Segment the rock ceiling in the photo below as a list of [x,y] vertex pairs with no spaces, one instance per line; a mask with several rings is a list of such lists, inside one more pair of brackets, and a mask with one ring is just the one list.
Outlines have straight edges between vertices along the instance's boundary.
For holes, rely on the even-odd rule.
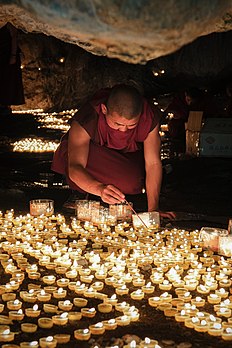
[[58,1],[44,0],[20,0],[16,1],[2,0],[0,7],[0,25],[9,20],[17,27],[27,32],[43,33],[47,35],[51,35],[64,41],[75,44],[94,54],[119,59],[124,62],[143,64],[148,61],[175,51],[184,45],[191,42],[196,38],[213,32],[230,30],[232,26],[231,16],[232,12],[232,0],[175,0],[168,0],[164,1],[156,0],[81,0],[62,0]]
[[[207,36],[212,33],[224,34],[232,32],[232,0],[168,0],[164,1],[156,0],[49,0],[2,0],[0,4],[0,27],[8,21],[15,25],[22,32],[20,46],[26,58],[24,62],[25,68],[23,72],[26,100],[26,106],[31,108],[36,107],[61,109],[79,104],[87,96],[98,88],[127,80],[131,77],[141,85],[153,95],[161,88],[154,79],[155,69],[161,69],[165,62],[170,72],[177,67],[176,61],[184,69],[184,64],[180,58],[185,57],[185,51],[181,51],[179,56],[172,55],[195,42],[197,38]],[[66,60],[62,67],[54,61],[61,56],[61,52],[65,52]],[[199,61],[201,67],[214,66],[211,64],[203,64]],[[232,57],[229,50],[224,48],[228,52],[226,56]],[[231,67],[231,58],[227,62]],[[190,64],[194,67],[194,58]],[[219,71],[222,67],[216,67]],[[232,36],[228,36],[229,41]]]

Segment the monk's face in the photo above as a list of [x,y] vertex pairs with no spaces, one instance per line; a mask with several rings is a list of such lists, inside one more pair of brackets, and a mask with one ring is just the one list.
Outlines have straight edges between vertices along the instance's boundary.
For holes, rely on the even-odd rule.
[[107,107],[103,112],[105,115],[107,124],[112,128],[118,130],[122,132],[132,129],[136,127],[139,121],[140,115],[135,117],[131,119],[128,119],[122,116],[121,116],[116,112],[109,113],[107,109]]

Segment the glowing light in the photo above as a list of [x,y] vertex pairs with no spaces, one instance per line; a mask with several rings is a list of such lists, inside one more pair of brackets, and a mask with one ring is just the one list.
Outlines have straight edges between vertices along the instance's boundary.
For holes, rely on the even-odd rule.
[[12,144],[13,146],[13,152],[25,152],[38,153],[51,152],[55,151],[59,144],[60,143],[52,141],[39,139],[28,138],[24,138],[24,139],[17,141]]

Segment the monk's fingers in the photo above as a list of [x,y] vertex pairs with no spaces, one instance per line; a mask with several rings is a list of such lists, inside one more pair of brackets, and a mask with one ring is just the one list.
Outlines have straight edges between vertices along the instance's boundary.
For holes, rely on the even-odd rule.
[[115,204],[123,202],[125,197],[123,193],[118,189],[112,185],[109,185],[105,186],[102,192],[101,197],[104,202],[110,204]]
[[176,214],[173,212],[162,212],[160,211],[159,213],[162,218],[167,218],[172,220],[176,218]]
[[109,195],[103,195],[102,197],[102,201],[108,204],[118,204],[122,202],[118,200]]
[[106,188],[112,196],[119,200],[120,202],[124,201],[125,197],[125,195],[116,187],[112,185],[107,185]]

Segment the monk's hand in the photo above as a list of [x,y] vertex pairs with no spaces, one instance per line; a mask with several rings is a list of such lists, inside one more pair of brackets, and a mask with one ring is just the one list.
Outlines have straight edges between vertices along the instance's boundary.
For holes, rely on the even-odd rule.
[[116,187],[112,185],[105,185],[102,187],[101,194],[101,198],[103,202],[110,204],[115,204],[122,203],[125,199],[125,195]]
[[176,214],[173,212],[167,212],[159,211],[159,214],[161,218],[166,218],[172,220],[174,220],[176,218]]

